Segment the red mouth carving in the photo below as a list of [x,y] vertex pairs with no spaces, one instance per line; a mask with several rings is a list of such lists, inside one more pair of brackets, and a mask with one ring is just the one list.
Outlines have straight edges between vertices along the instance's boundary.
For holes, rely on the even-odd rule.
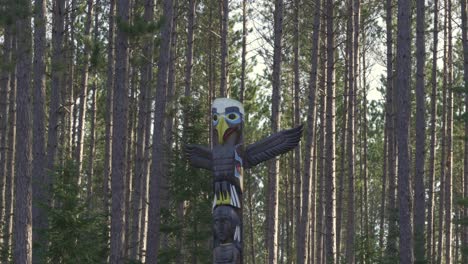
[[236,128],[228,128],[225,132],[223,136],[223,141],[226,142],[229,137],[238,129]]

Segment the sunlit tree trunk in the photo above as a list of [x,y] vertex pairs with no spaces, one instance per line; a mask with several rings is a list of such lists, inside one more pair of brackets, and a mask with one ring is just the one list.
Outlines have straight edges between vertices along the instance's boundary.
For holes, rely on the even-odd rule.
[[[467,9],[466,0],[461,0],[461,9],[462,31],[462,40],[464,56],[463,55],[464,67],[464,72],[463,78],[465,85],[465,109],[468,109],[468,45],[468,36],[467,13]],[[464,199],[468,199],[468,140],[466,139],[468,136],[468,120],[465,118],[464,134],[465,138],[464,145],[464,160],[463,183],[464,181],[463,190],[463,195]],[[468,227],[462,227],[462,248],[468,247]],[[468,218],[468,208],[466,205],[462,210],[462,215],[465,219]],[[468,262],[468,254],[462,252],[462,262]]]
[[[4,29],[3,38],[4,42],[3,43],[2,56],[0,57],[5,65],[6,66],[1,67],[0,80],[0,160],[1,194],[0,222],[5,224],[7,213],[5,210],[6,204],[8,203],[6,193],[7,170],[8,136],[8,111],[10,91],[10,80],[11,72],[8,67],[10,66],[11,62],[11,25],[7,25]],[[0,235],[2,238],[3,245],[7,245],[6,240],[6,235],[4,232],[4,228],[0,228]]]
[[47,238],[44,231],[48,228],[48,222],[47,213],[43,205],[48,205],[50,192],[49,185],[49,174],[45,170],[46,153],[45,152],[45,105],[46,81],[45,77],[46,69],[46,22],[46,0],[36,0],[34,7],[34,53],[33,68],[34,72],[33,93],[33,125],[32,129],[33,133],[33,157],[32,168],[35,180],[32,185],[33,204],[32,213],[34,221],[33,224],[33,245],[38,245],[33,248],[33,263],[40,263],[45,261],[44,256],[47,246]]
[[247,37],[248,33],[247,22],[247,0],[242,0],[242,41],[241,62],[241,84],[239,98],[239,100],[242,104],[244,101],[246,73],[246,64],[247,42]]
[[326,93],[327,104],[326,111],[326,145],[325,178],[325,233],[326,263],[334,263],[336,259],[336,249],[335,218],[336,214],[335,201],[335,82],[335,61],[334,8],[334,0],[327,0],[326,4],[327,36],[327,51],[326,49],[327,57]]
[[16,98],[17,90],[16,67],[15,68],[16,60],[16,51],[17,47],[16,38],[16,34],[13,30],[14,24],[6,29],[11,35],[10,45],[11,51],[11,65],[10,84],[8,115],[8,147],[6,163],[5,200],[5,223],[3,229],[6,250],[5,254],[7,260],[9,260],[12,253],[13,211],[14,199],[15,189],[14,191],[15,173],[16,138]]
[[[283,0],[275,0],[274,23],[274,50],[273,61],[272,84],[272,108],[271,125],[272,133],[275,133],[279,131],[281,119],[280,113],[281,91],[281,62],[283,23]],[[267,226],[267,239],[268,261],[269,264],[273,264],[277,262],[278,242],[278,213],[279,169],[279,158],[277,157],[269,162],[268,183],[267,191],[268,195]]]
[[[301,216],[301,220],[296,222],[297,242],[296,241],[297,253],[297,263],[307,263],[307,257],[306,242],[310,212],[311,210],[315,210],[315,206],[310,206],[311,197],[310,193],[311,184],[316,184],[310,179],[313,173],[311,165],[313,160],[315,138],[316,108],[317,80],[318,57],[320,26],[320,11],[321,1],[317,0],[314,2],[317,6],[314,16],[312,41],[311,68],[308,88],[308,101],[307,124],[304,165],[304,171],[302,185],[302,197],[298,194],[295,195],[302,199],[302,205],[296,199],[296,207],[302,206],[302,210],[297,210],[297,217]],[[296,192],[299,193],[299,188],[301,184],[296,182]],[[312,233],[311,241],[314,241],[314,234]],[[313,259],[309,259],[309,262],[313,262]],[[296,181],[300,182],[298,177]],[[311,200],[315,200],[314,196]],[[309,223],[313,225],[313,222]]]
[[31,138],[32,134],[30,101],[31,97],[30,90],[30,83],[32,67],[32,38],[31,19],[30,15],[31,9],[31,2],[26,0],[16,2],[16,7],[23,12],[16,13],[17,53],[17,62],[16,66],[17,72],[16,122],[17,130],[16,146],[15,165],[15,186],[14,227],[14,252],[13,256],[16,263],[31,263],[32,259],[32,190],[31,184],[32,176],[31,166],[32,154]]
[[430,131],[431,136],[430,141],[430,150],[428,176],[428,180],[427,219],[427,239],[426,250],[427,254],[426,259],[429,263],[435,263],[435,253],[433,249],[435,248],[434,225],[434,206],[435,202],[434,189],[435,171],[436,139],[436,130],[437,96],[437,69],[438,35],[438,0],[434,0],[434,23],[433,36],[432,59],[431,82],[431,108]]
[[437,263],[441,264],[443,260],[443,256],[444,226],[444,211],[445,213],[444,204],[445,198],[446,171],[445,169],[447,158],[447,93],[447,40],[448,36],[447,31],[447,20],[446,11],[445,9],[444,24],[444,33],[443,56],[443,62],[442,101],[442,113],[441,146],[440,171],[439,204],[438,229],[437,258]]
[[[295,197],[291,197],[291,201],[295,203],[294,211],[291,215],[295,218],[294,224],[296,227],[295,239],[289,239],[292,241],[301,241],[299,230],[300,230],[306,238],[308,227],[307,217],[305,221],[307,223],[304,227],[300,224],[302,220],[301,213],[302,212],[308,216],[308,206],[309,202],[306,207],[302,208],[305,211],[301,211],[301,201],[302,191],[301,187],[302,183],[301,162],[301,143],[295,148],[294,157],[294,164],[291,164],[291,168],[294,168],[295,178],[291,178],[291,182],[295,182],[295,192],[290,192]],[[293,94],[294,102],[293,106],[294,110],[294,126],[298,126],[302,123],[300,117],[300,95],[301,97],[300,84],[299,59],[300,54],[299,31],[299,19],[300,14],[299,10],[301,5],[301,0],[294,0],[294,41],[293,45],[294,61],[293,67],[294,75],[294,86],[293,84],[294,92]],[[299,253],[299,247],[304,252],[302,256],[307,256],[307,244],[304,239],[304,243],[295,243]],[[309,199],[309,185],[303,189],[307,189],[306,198]]]
[[452,0],[447,0],[446,10],[447,14],[448,27],[447,29],[448,33],[447,68],[447,91],[448,95],[447,108],[447,153],[446,168],[445,166],[446,171],[445,175],[446,179],[445,186],[445,230],[445,263],[452,263],[452,219],[453,215],[452,200],[452,196],[453,189],[452,185],[453,161],[453,90],[453,64],[452,49],[453,51],[452,42]]
[[[77,138],[75,158],[77,162],[78,167],[78,171],[81,173],[82,168],[83,154],[83,148],[85,131],[86,114],[87,108],[88,86],[89,60],[91,47],[90,48],[90,43],[85,41],[85,46],[83,51],[83,55],[82,72],[81,79],[80,104],[77,132]],[[93,15],[94,4],[93,0],[87,0],[87,7],[85,27],[84,32],[85,38],[90,38],[91,36],[92,19]],[[81,174],[78,177],[78,184],[81,184]]]
[[111,172],[112,149],[113,111],[113,97],[114,75],[115,70],[114,51],[114,22],[115,4],[115,0],[110,0],[109,15],[108,41],[107,54],[106,91],[106,107],[107,111],[105,111],[105,135],[104,158],[103,186],[104,198],[104,204],[106,212],[109,212],[110,208],[109,198],[110,194],[110,188],[109,184]]

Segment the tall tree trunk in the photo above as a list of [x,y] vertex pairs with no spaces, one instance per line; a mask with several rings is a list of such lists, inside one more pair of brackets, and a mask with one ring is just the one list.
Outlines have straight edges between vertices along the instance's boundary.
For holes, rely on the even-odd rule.
[[32,38],[31,19],[30,15],[31,9],[31,2],[26,0],[16,2],[17,9],[22,11],[16,14],[17,52],[17,87],[16,108],[17,114],[16,119],[17,133],[15,163],[15,191],[14,222],[14,261],[17,263],[31,263],[32,259],[32,192],[31,181],[32,177],[31,164],[31,139],[32,133],[30,107],[30,82],[32,66]]
[[[281,66],[283,19],[283,0],[275,0],[274,23],[274,50],[273,61],[272,84],[272,111],[271,124],[272,132],[275,133],[279,131],[281,119],[280,113],[281,91]],[[279,158],[275,157],[269,164],[268,181],[268,199],[267,222],[267,239],[268,261],[269,264],[277,263],[278,239],[278,210],[279,166]]]
[[[128,137],[127,132],[128,108],[128,39],[127,33],[121,28],[117,29],[116,48],[116,61],[114,85],[113,101],[119,103],[113,105],[113,129],[112,133],[113,137],[112,144],[112,177],[111,181],[112,195],[111,226],[110,262],[118,264],[124,263],[125,214],[125,185],[126,159],[126,149]],[[129,23],[129,14],[130,6],[128,0],[119,0],[117,6],[117,19],[124,25]]]
[[96,79],[95,79],[91,89],[92,94],[91,99],[91,111],[90,115],[91,115],[90,131],[89,148],[87,174],[87,198],[89,204],[88,205],[90,209],[92,207],[93,183],[94,168],[95,152],[96,134],[95,130],[96,126],[96,106],[97,94],[96,96],[97,88]]
[[412,232],[410,208],[411,200],[410,191],[409,147],[408,142],[410,110],[411,110],[409,102],[410,98],[410,70],[411,61],[410,57],[411,47],[411,39],[410,35],[411,29],[411,22],[410,18],[411,4],[410,0],[398,0],[398,19],[397,26],[398,30],[396,70],[396,85],[398,97],[397,106],[397,124],[396,134],[398,149],[398,188],[399,210],[399,227],[400,225],[399,245],[400,263],[413,263],[412,240]]
[[220,0],[221,16],[221,74],[220,93],[220,97],[227,97],[229,93],[227,85],[228,81],[228,48],[227,41],[229,28],[229,0]]
[[[467,12],[467,8],[466,1],[462,0],[461,3],[462,36],[463,50],[464,72],[463,79],[465,84],[464,88],[465,92],[465,109],[468,109],[468,37]],[[464,134],[465,138],[464,145],[464,159],[463,182],[464,182],[463,189],[463,198],[468,200],[468,139],[467,141],[468,133],[468,119],[465,118]],[[462,227],[462,248],[468,248],[468,227]],[[466,205],[462,210],[462,215],[465,219],[468,218],[468,208]],[[462,252],[462,262],[468,262],[468,254]]]
[[[444,23],[443,27],[444,31],[443,58],[443,64],[442,105],[442,118],[441,141],[440,180],[439,197],[438,234],[439,232],[437,247],[437,263],[440,264],[442,263],[443,256],[444,218],[444,206],[445,196],[446,172],[445,168],[447,159],[447,96],[447,37],[448,39],[447,30],[447,19],[446,10],[445,8]],[[444,1],[445,5],[448,2]]]
[[[301,217],[301,201],[302,191],[301,187],[302,183],[301,172],[301,148],[300,143],[295,149],[294,155],[295,163],[290,165],[295,171],[295,191],[293,200],[295,204],[294,211],[292,215],[296,219],[294,224],[296,228],[295,238],[297,251],[297,261],[300,262],[300,258],[307,256],[307,246],[306,239],[308,222],[306,217],[306,226],[301,225],[302,218]],[[294,110],[294,126],[297,126],[301,123],[300,118],[300,83],[299,60],[300,51],[299,34],[299,10],[301,0],[294,0],[294,45],[293,43],[294,60],[293,68],[294,74],[294,102],[293,106]],[[308,204],[302,212],[308,216]],[[307,200],[309,197],[309,187],[303,189],[307,191]],[[309,159],[309,170],[310,168],[310,157]],[[301,239],[301,232],[304,237]],[[313,107],[315,107],[315,103],[314,101]],[[303,240],[304,238],[304,242],[298,242]],[[292,241],[295,239],[289,239]]]
[[452,263],[452,194],[453,190],[452,185],[453,161],[453,84],[453,79],[452,38],[452,0],[447,0],[446,5],[448,25],[447,32],[448,30],[448,34],[447,67],[448,67],[447,74],[447,91],[448,95],[447,108],[447,154],[446,164],[443,169],[446,169],[445,196],[445,263]]
[[[320,115],[320,135],[318,144],[320,151],[320,159],[317,166],[317,171],[321,171],[318,177],[317,190],[318,194],[317,201],[317,210],[316,214],[317,222],[316,232],[317,236],[316,241],[316,247],[317,263],[321,264],[325,262],[324,246],[325,248],[324,239],[325,235],[324,228],[325,225],[324,220],[325,188],[325,175],[326,147],[325,136],[326,124],[325,120],[326,106],[327,101],[325,100],[326,95],[323,88],[320,95],[320,101],[319,105],[321,106]],[[321,72],[318,87],[325,87],[326,79],[327,61],[326,52],[320,52]],[[326,27],[325,16],[321,16],[321,27],[325,30],[321,30],[321,46],[320,50],[325,51],[326,49]],[[323,0],[323,5],[325,5],[325,0]]]
[[[307,126],[304,165],[304,171],[302,183],[302,197],[296,193],[296,197],[302,198],[302,205],[296,199],[296,207],[302,206],[302,210],[297,210],[297,218],[300,212],[301,221],[296,222],[296,231],[299,235],[296,235],[297,259],[297,263],[303,264],[307,262],[306,237],[310,211],[310,193],[311,183],[310,179],[313,173],[311,166],[313,159],[312,155],[315,150],[314,146],[315,140],[315,128],[317,81],[318,56],[320,29],[320,12],[321,0],[315,0],[316,7],[314,15],[312,41],[311,68],[309,81],[307,122]],[[296,182],[296,192],[299,193],[299,188],[301,185]],[[309,259],[309,262],[314,262],[314,259]],[[315,206],[312,206],[311,210],[315,210]],[[300,182],[298,177],[296,181]],[[312,200],[315,200],[313,196]],[[312,181],[314,185],[316,184]]]
[[[147,122],[147,105],[150,98],[150,89],[153,77],[152,65],[153,63],[154,43],[153,38],[144,39],[146,40],[143,47],[143,56],[146,60],[141,69],[140,90],[138,113],[137,136],[136,149],[134,185],[132,204],[133,211],[132,224],[132,235],[130,259],[136,260],[140,260],[141,236],[143,209],[142,211],[143,205],[146,201],[143,191],[143,185],[146,185],[144,173],[145,169],[148,165],[148,162],[145,158],[145,139],[151,135],[146,134],[146,126],[150,126]],[[146,0],[144,6],[144,19],[148,24],[154,21],[154,0]]]
[[159,136],[153,137],[153,147],[152,154],[153,164],[151,169],[151,173],[149,191],[149,215],[147,245],[147,263],[158,263],[158,257],[160,238],[160,225],[161,217],[160,213],[161,205],[165,203],[163,195],[167,186],[165,171],[165,146],[164,127],[166,104],[166,90],[168,77],[169,55],[166,51],[170,50],[171,32],[173,17],[173,2],[170,0],[164,0],[163,5],[163,15],[165,19],[162,26],[161,35],[160,54],[158,64],[158,73],[156,87],[156,100],[154,118],[154,134]]
[[190,0],[189,5],[188,19],[187,26],[187,46],[186,55],[185,78],[185,96],[189,96],[191,88],[192,82],[193,57],[194,30],[195,26],[195,16],[197,0]]
[[[166,156],[167,158],[165,166],[165,173],[166,177],[172,174],[171,160],[173,159],[174,141],[174,122],[176,110],[175,86],[177,51],[177,39],[178,41],[177,28],[178,6],[179,0],[174,0],[174,12],[171,30],[171,39],[168,70],[167,93],[166,99],[167,103],[165,121],[165,132]],[[168,190],[169,184],[167,183],[167,187],[161,191],[162,200],[161,209],[168,211],[170,205],[169,188]],[[169,245],[168,234],[164,233],[162,237],[162,247],[166,249]],[[165,224],[168,224],[166,220]]]
[[427,254],[426,259],[430,264],[435,262],[435,253],[433,249],[435,245],[434,230],[433,228],[434,224],[434,206],[435,202],[434,189],[435,171],[436,139],[437,91],[437,69],[438,35],[438,0],[434,0],[434,8],[433,41],[432,56],[431,85],[432,89],[431,96],[431,111],[430,132],[431,136],[430,143],[430,147],[428,177],[428,184],[427,215],[427,244],[426,250]]
[[346,155],[348,160],[348,193],[347,197],[348,201],[347,210],[347,233],[346,250],[345,254],[347,263],[355,263],[355,248],[354,244],[355,238],[355,215],[354,211],[355,195],[354,185],[355,179],[355,117],[356,110],[355,107],[357,87],[356,82],[354,55],[355,50],[354,47],[354,38],[355,34],[353,34],[354,29],[353,24],[353,19],[356,19],[353,12],[354,8],[353,1],[350,1],[349,13],[348,30],[347,35],[349,36],[348,72],[349,75],[348,80],[348,90],[349,96],[347,110],[348,114],[347,135],[347,151]]
[[[81,80],[80,103],[79,115],[78,119],[77,138],[75,158],[77,162],[79,175],[78,178],[78,184],[82,183],[81,182],[81,175],[83,155],[83,147],[84,141],[86,116],[87,106],[88,84],[89,62],[90,52],[91,48],[89,42],[85,42],[83,53],[83,60]],[[85,27],[84,37],[90,39],[91,35],[91,31],[93,12],[94,4],[93,0],[87,0],[87,7]]]
[[[380,256],[383,257],[384,240],[385,222],[386,202],[387,186],[387,179],[388,171],[387,173],[388,161],[388,120],[386,116],[385,117],[384,139],[383,143],[384,145],[383,156],[383,160],[382,183],[381,200],[380,204],[379,237],[379,244]],[[385,113],[387,113],[388,109],[387,105],[385,103]]]
[[386,97],[386,102],[387,110],[386,117],[388,121],[388,176],[389,180],[388,199],[388,207],[387,211],[388,223],[388,235],[385,258],[389,261],[385,263],[393,263],[397,262],[398,252],[397,245],[398,233],[397,224],[396,193],[396,155],[395,132],[395,123],[396,111],[395,102],[396,94],[394,86],[393,59],[393,31],[392,27],[393,15],[393,5],[391,0],[387,0],[386,3],[386,55],[387,77],[386,84],[387,88]]
[[16,136],[16,106],[17,84],[16,73],[17,73],[15,64],[17,63],[16,58],[16,51],[17,47],[16,38],[16,34],[13,30],[14,24],[7,28],[7,29],[11,35],[10,45],[11,49],[11,63],[10,86],[8,116],[8,149],[6,163],[5,200],[5,223],[3,232],[5,239],[5,259],[9,260],[11,255],[12,247],[13,218],[14,198],[15,193],[14,189],[15,175]]
[[425,75],[424,71],[425,61],[425,38],[424,34],[425,24],[425,5],[424,0],[418,0],[416,3],[417,7],[416,44],[417,67],[416,78],[416,140],[415,163],[415,167],[414,214],[413,218],[414,234],[414,248],[415,262],[422,263],[425,261],[424,235],[425,215],[425,198],[424,175],[425,153],[425,141],[426,137],[425,116]]
[[326,87],[327,106],[326,109],[326,154],[325,171],[326,175],[325,184],[325,236],[326,258],[326,263],[334,263],[336,258],[336,249],[335,218],[336,214],[335,201],[335,82],[335,65],[334,16],[334,0],[327,0],[326,4],[327,36],[327,64]]
[[[10,91],[10,80],[11,72],[10,68],[11,60],[11,25],[7,25],[4,29],[3,40],[4,40],[2,54],[1,58],[4,64],[1,68],[0,79],[0,164],[1,186],[0,222],[5,224],[7,213],[5,210],[7,202],[6,189],[7,173],[7,158],[8,148],[7,144],[8,132],[8,117],[9,119],[8,111]],[[6,245],[6,235],[3,228],[0,228],[0,235],[2,238],[3,245]]]
[[244,102],[245,86],[246,73],[246,69],[247,37],[248,32],[247,23],[247,0],[242,0],[242,23],[243,27],[242,34],[242,41],[241,62],[241,84],[239,97],[239,101],[242,103]]
[[49,177],[45,170],[46,153],[45,152],[45,89],[46,82],[45,78],[46,68],[46,63],[45,59],[46,51],[46,0],[36,0],[34,7],[34,58],[33,65],[34,69],[33,106],[33,158],[32,169],[36,178],[32,185],[32,193],[34,202],[32,210],[33,220],[33,245],[37,245],[33,249],[33,263],[41,263],[45,261],[44,256],[47,246],[47,239],[45,231],[48,227],[48,222],[47,213],[44,206],[49,204]]

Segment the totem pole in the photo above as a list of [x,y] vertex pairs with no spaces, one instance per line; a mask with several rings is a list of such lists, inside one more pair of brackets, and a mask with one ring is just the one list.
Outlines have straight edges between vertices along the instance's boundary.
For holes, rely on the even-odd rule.
[[236,100],[225,98],[219,98],[214,100],[212,107],[212,119],[213,125],[212,148],[198,145],[185,145],[185,152],[192,166],[205,169],[211,171],[214,177],[213,182],[214,195],[213,202],[214,247],[213,252],[213,263],[218,264],[222,263],[243,264],[242,221],[243,168],[249,169],[262,162],[266,161],[295,148],[300,140],[302,132],[302,125],[292,129],[279,132],[244,148],[243,141],[243,135],[244,109],[242,104]]

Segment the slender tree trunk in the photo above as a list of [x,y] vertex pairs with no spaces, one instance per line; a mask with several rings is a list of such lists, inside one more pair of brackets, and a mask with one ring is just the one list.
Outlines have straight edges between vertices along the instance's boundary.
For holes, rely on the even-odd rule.
[[189,5],[188,19],[187,26],[187,46],[186,55],[185,78],[185,96],[189,96],[191,88],[192,82],[193,57],[193,50],[194,36],[195,22],[196,8],[197,0],[190,0]]
[[89,147],[87,175],[87,198],[89,205],[90,209],[92,206],[93,185],[94,165],[95,154],[96,134],[95,130],[96,126],[96,104],[97,96],[96,94],[97,90],[97,86],[95,79],[91,89],[92,94],[91,99],[91,117],[90,132]]
[[452,186],[453,160],[453,90],[452,92],[453,84],[453,79],[452,38],[452,0],[447,0],[446,12],[447,12],[448,27],[447,29],[448,33],[447,68],[448,66],[447,75],[447,90],[448,94],[447,111],[447,158],[445,167],[446,171],[445,194],[445,263],[452,263],[452,194],[453,190]]
[[441,142],[440,179],[439,198],[438,233],[439,233],[437,247],[437,263],[440,264],[442,263],[443,256],[444,218],[444,205],[445,197],[446,172],[445,168],[447,159],[447,105],[447,37],[448,39],[447,30],[447,16],[445,10],[444,23],[444,34],[443,57],[443,71],[442,112],[442,119]]
[[16,62],[16,51],[17,47],[16,38],[16,34],[13,30],[16,24],[12,24],[7,30],[11,33],[11,67],[10,84],[8,124],[8,147],[6,164],[5,201],[5,223],[3,232],[5,239],[5,244],[6,250],[4,259],[9,260],[12,252],[13,243],[12,245],[13,219],[13,210],[15,190],[14,191],[15,173],[16,137],[16,99],[17,95]]
[[33,263],[40,263],[45,261],[44,256],[47,246],[47,239],[45,231],[48,227],[48,222],[47,213],[44,206],[49,204],[49,177],[45,170],[46,153],[45,152],[45,89],[46,82],[45,78],[46,68],[46,63],[45,59],[46,51],[46,0],[36,0],[34,8],[34,58],[33,62],[34,78],[33,95],[34,93],[33,104],[33,158],[32,169],[34,172],[34,181],[32,184],[32,193],[34,202],[32,210],[33,218],[33,245],[40,245],[33,248]]
[[[8,134],[8,111],[10,91],[11,61],[11,25],[7,25],[4,30],[3,39],[4,40],[3,47],[3,53],[1,57],[4,64],[1,68],[0,79],[0,173],[2,189],[1,190],[1,197],[0,222],[4,224],[6,222],[7,212],[4,210],[6,207],[8,197],[6,196],[7,166],[8,140],[7,142]],[[3,245],[6,245],[6,235],[4,232],[4,228],[0,228],[0,235],[2,238]]]
[[[112,194],[111,229],[110,262],[118,264],[124,263],[125,213],[125,183],[126,161],[126,149],[128,137],[127,132],[128,108],[128,37],[126,32],[120,27],[117,31],[116,48],[116,63],[114,85],[113,101],[119,103],[113,105],[113,129],[112,133],[113,137],[112,146],[112,176],[111,182]],[[122,24],[129,23],[129,11],[130,9],[128,0],[119,0],[117,7],[117,18]]]
[[399,210],[399,224],[400,228],[399,245],[400,263],[413,263],[412,240],[412,232],[410,208],[411,201],[410,192],[410,178],[409,159],[408,130],[410,114],[410,70],[411,61],[410,57],[411,47],[411,39],[410,35],[411,29],[411,2],[408,0],[398,0],[398,28],[396,80],[396,86],[398,94],[397,123],[396,135],[398,148],[398,188]]
[[[383,143],[384,144],[383,159],[382,183],[380,210],[379,235],[379,244],[380,256],[383,257],[384,238],[385,218],[386,207],[387,181],[387,174],[388,174],[387,170],[389,157],[388,156],[388,124],[389,120],[385,116],[384,140]],[[387,113],[388,109],[387,105],[385,105],[385,113]]]
[[[314,153],[315,133],[315,129],[317,78],[320,25],[320,12],[321,0],[315,0],[316,7],[314,16],[312,42],[311,67],[309,82],[308,104],[307,121],[307,130],[304,165],[304,173],[302,183],[302,197],[297,194],[296,196],[300,199],[302,198],[302,205],[296,199],[296,207],[302,206],[302,210],[297,210],[297,218],[300,212],[301,221],[296,222],[297,242],[297,263],[303,264],[307,262],[306,238],[308,222],[309,222],[310,193],[311,182],[310,180],[312,171],[311,164],[313,160],[312,153]],[[300,178],[295,179],[299,182],[299,185],[296,181],[296,192],[299,193],[300,182]],[[311,210],[315,210],[315,206],[312,206]],[[313,262],[313,259],[309,259],[309,262]],[[311,198],[314,202],[315,197]],[[299,2],[298,4],[297,8],[299,8]],[[316,235],[312,233],[311,236]]]
[[242,0],[242,23],[243,27],[242,34],[242,38],[241,69],[241,84],[240,91],[239,100],[242,104],[244,102],[245,86],[246,73],[246,69],[247,37],[248,33],[247,22],[247,0]]
[[114,76],[115,69],[114,52],[114,22],[115,4],[115,0],[110,0],[109,22],[108,37],[107,59],[106,94],[106,104],[105,119],[106,127],[105,125],[104,168],[103,185],[104,199],[104,203],[106,210],[106,212],[110,212],[110,205],[109,201],[110,191],[109,184],[111,172],[112,162],[112,150],[113,110],[113,98]]
[[[153,76],[152,66],[153,62],[154,45],[153,38],[149,38],[145,40],[143,48],[143,57],[145,58],[145,62],[141,68],[140,91],[139,99],[137,133],[135,167],[134,186],[132,204],[133,211],[132,224],[132,235],[130,259],[139,260],[141,252],[139,252],[141,247],[141,230],[144,228],[142,224],[143,212],[143,203],[146,203],[145,197],[143,191],[143,186],[146,185],[144,173],[145,169],[148,165],[148,162],[145,158],[145,139],[151,135],[146,134],[146,126],[151,126],[147,122],[148,108],[147,110],[148,101],[151,100],[149,94]],[[154,18],[154,0],[146,0],[144,4],[144,18],[147,23],[153,22]]]
[[221,74],[220,93],[220,97],[227,97],[229,93],[228,88],[228,49],[227,41],[229,28],[228,30],[229,12],[229,0],[220,0],[221,8],[221,48]]
[[[274,27],[274,50],[273,61],[272,84],[273,88],[272,95],[272,113],[271,124],[272,132],[275,133],[279,131],[281,119],[280,113],[281,91],[281,65],[283,18],[283,0],[275,0]],[[277,157],[269,163],[268,184],[268,199],[267,222],[267,237],[268,263],[273,264],[277,262],[278,240],[278,212],[279,170],[279,158]]]
[[[465,109],[468,109],[468,37],[467,12],[467,8],[466,1],[462,0],[461,3],[462,36],[463,49],[464,73],[463,78],[465,85]],[[467,141],[468,133],[468,119],[465,118],[464,134],[465,138],[464,145],[464,159],[463,182],[464,182],[463,189],[463,198],[468,200],[468,139]],[[464,226],[462,229],[462,249],[466,249],[468,246],[468,227]],[[468,208],[466,205],[462,210],[462,215],[465,219],[468,218]],[[462,252],[462,262],[468,262],[468,254]]]
[[153,263],[157,264],[158,260],[160,228],[161,215],[160,214],[161,205],[165,203],[163,195],[167,187],[165,171],[165,148],[164,127],[166,104],[166,90],[168,77],[169,55],[166,51],[170,50],[171,38],[171,32],[173,16],[173,2],[170,0],[164,0],[163,5],[163,16],[166,18],[163,23],[161,33],[160,54],[158,64],[158,76],[156,86],[156,97],[154,125],[154,134],[159,136],[153,137],[153,149],[152,154],[153,164],[151,169],[151,173],[149,191],[149,215],[147,245],[147,263]]
[[[165,146],[167,160],[165,166],[165,173],[166,177],[172,174],[172,167],[170,162],[173,158],[174,128],[175,111],[176,111],[175,105],[176,100],[175,95],[175,82],[177,51],[177,42],[178,38],[177,31],[177,26],[178,0],[174,0],[174,12],[171,31],[171,37],[170,52],[168,70],[167,93],[166,99],[167,105],[165,124],[165,140],[166,148]],[[169,184],[165,183],[167,187],[161,191],[162,201],[161,208],[167,211],[170,209]],[[163,234],[162,239],[162,247],[167,248],[169,243],[168,238],[168,234]],[[166,221],[165,224],[169,224]]]
[[32,133],[30,107],[30,82],[32,67],[32,38],[31,19],[30,15],[31,9],[31,1],[24,0],[16,3],[17,10],[21,10],[25,13],[16,14],[17,44],[17,87],[16,108],[17,114],[16,119],[17,133],[15,163],[15,173],[16,171],[15,184],[14,229],[14,261],[17,263],[31,263],[32,259],[32,189],[31,184],[32,174],[31,167],[32,153],[31,139]]
[[[296,230],[295,237],[297,252],[297,262],[302,263],[300,259],[302,256],[307,262],[307,244],[306,244],[307,226],[308,222],[306,217],[305,221],[306,225],[305,226],[301,225],[302,218],[301,215],[301,201],[302,191],[301,187],[302,183],[301,172],[301,148],[300,144],[295,149],[294,156],[295,160],[295,164],[291,164],[291,168],[295,168],[295,188],[296,190],[294,198],[295,206],[293,216],[295,216],[295,222]],[[294,75],[294,117],[294,126],[297,126],[301,123],[300,118],[300,83],[299,60],[300,51],[299,42],[299,10],[301,0],[294,0],[294,42],[293,46],[294,58],[294,63],[293,67]],[[308,216],[308,205],[304,207],[302,212]],[[304,186],[304,190],[307,190],[307,200],[309,197],[309,186]],[[309,170],[310,168],[310,156],[309,158]],[[315,103],[314,101],[313,107],[315,107]]]
[[396,263],[398,255],[397,242],[398,237],[397,220],[398,219],[396,205],[396,155],[395,132],[395,115],[396,110],[395,103],[396,93],[394,90],[393,55],[393,31],[392,27],[393,15],[393,5],[391,0],[386,0],[386,40],[387,54],[386,59],[387,63],[387,92],[386,97],[387,112],[386,117],[388,121],[388,175],[389,179],[388,200],[388,207],[387,211],[388,223],[388,235],[385,258],[387,259],[386,263]]
[[425,198],[424,175],[425,153],[425,140],[426,136],[425,117],[425,76],[424,72],[425,60],[425,38],[424,34],[425,24],[425,5],[424,0],[418,0],[416,3],[417,7],[416,44],[417,67],[416,78],[416,140],[415,163],[415,187],[414,194],[415,198],[414,203],[414,214],[413,218],[414,234],[414,247],[415,263],[425,263],[424,233],[425,217]]
[[325,171],[326,175],[325,184],[325,231],[326,263],[335,263],[336,257],[336,249],[335,218],[336,214],[335,201],[335,82],[335,64],[334,18],[334,0],[327,0],[326,5],[327,23],[327,64],[326,87],[327,94],[326,121],[326,152]]
[[434,0],[434,18],[433,41],[432,60],[431,83],[432,90],[431,97],[431,111],[430,132],[431,136],[430,143],[430,147],[428,177],[428,189],[427,209],[427,244],[426,250],[427,254],[426,259],[429,264],[435,263],[435,255],[433,250],[435,243],[434,232],[433,228],[434,222],[434,206],[435,202],[434,191],[435,167],[436,143],[436,124],[437,102],[437,63],[438,41],[438,0]]
[[[320,117],[320,136],[318,144],[320,151],[320,159],[317,166],[320,172],[317,187],[318,196],[317,201],[317,211],[316,215],[317,221],[317,226],[316,231],[317,235],[316,246],[317,264],[321,264],[325,262],[324,246],[325,248],[324,239],[325,235],[324,228],[325,224],[324,224],[325,184],[325,164],[326,156],[325,135],[326,125],[325,120],[326,106],[325,93],[322,88],[321,92],[319,105],[321,106]],[[321,74],[318,87],[325,87],[326,79],[327,61],[326,52],[320,52],[321,68]],[[326,44],[325,16],[321,16],[321,23],[323,30],[319,31],[322,33],[321,40],[321,51],[326,51]],[[325,5],[325,0],[323,0],[323,5]]]
[[[78,166],[78,170],[80,174],[78,177],[78,184],[82,183],[81,182],[81,175],[83,155],[83,147],[84,141],[86,116],[87,106],[88,84],[89,62],[90,52],[91,48],[89,42],[85,42],[85,46],[83,52],[83,60],[81,80],[80,107],[79,112],[77,134],[77,138],[75,158]],[[87,6],[86,19],[84,32],[85,38],[91,38],[91,31],[93,12],[94,4],[93,0],[87,0]]]

